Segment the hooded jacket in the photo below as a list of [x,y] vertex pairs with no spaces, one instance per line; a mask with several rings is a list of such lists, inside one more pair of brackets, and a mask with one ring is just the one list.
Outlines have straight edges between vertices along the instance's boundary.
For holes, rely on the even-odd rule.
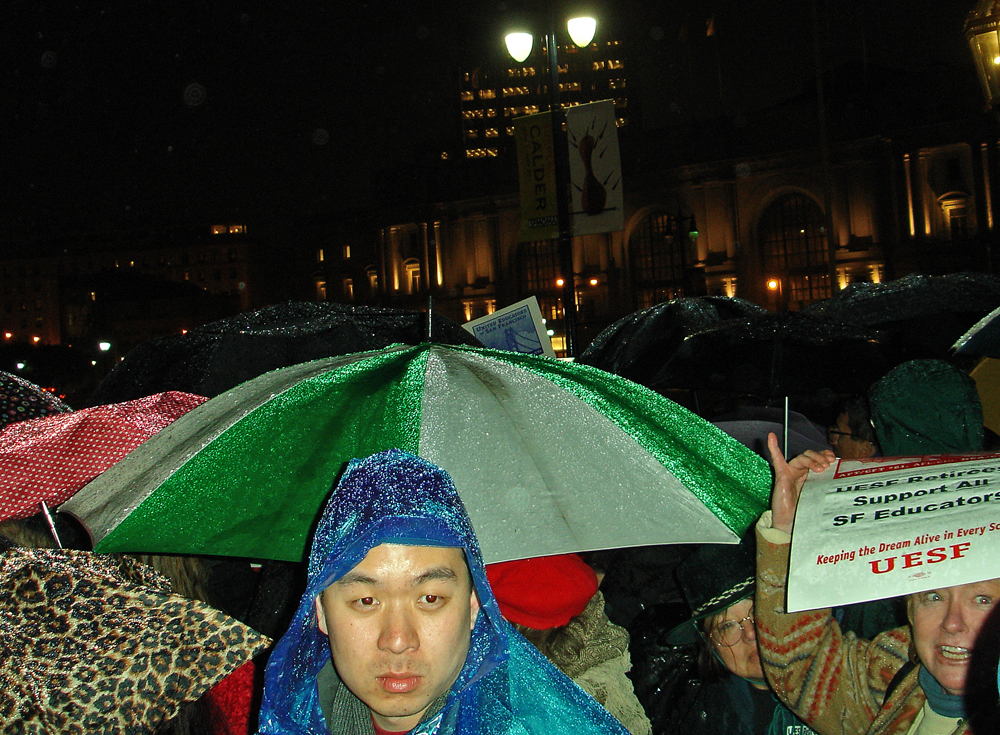
[[481,552],[470,521],[449,475],[435,465],[400,450],[392,450],[351,462],[327,504],[315,534],[309,560],[307,588],[287,633],[278,642],[267,665],[260,719],[260,735],[322,735],[330,731],[321,710],[317,675],[330,659],[329,640],[318,628],[313,601],[321,592],[361,562],[370,550],[384,543],[463,548],[480,605],[465,663],[441,707],[431,706],[424,720],[412,731],[415,735],[535,733],[542,735],[628,734],[620,723],[551,664],[503,619],[487,581]]
[[889,372],[870,389],[869,398],[871,420],[883,456],[904,456],[982,451],[984,438],[982,408],[975,384],[971,377],[959,368],[941,360],[924,360],[904,362]]

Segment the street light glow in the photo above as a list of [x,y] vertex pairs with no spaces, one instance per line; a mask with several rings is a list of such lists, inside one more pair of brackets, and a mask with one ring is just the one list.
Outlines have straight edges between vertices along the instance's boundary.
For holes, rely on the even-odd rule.
[[106,341],[102,341],[98,343],[99,349],[103,352],[109,351],[111,347],[111,343]]
[[779,284],[777,279],[772,278],[767,281],[767,288],[772,291],[778,290]]
[[505,40],[508,52],[513,59],[521,64],[530,54],[533,46],[533,38],[532,34],[524,32],[514,32],[506,35]]
[[596,28],[596,19],[589,17],[579,17],[568,20],[567,27],[570,36],[576,46],[580,48],[584,48],[589,45],[595,36]]
[[564,279],[560,278],[556,280],[556,285],[560,287],[562,287],[565,283]]

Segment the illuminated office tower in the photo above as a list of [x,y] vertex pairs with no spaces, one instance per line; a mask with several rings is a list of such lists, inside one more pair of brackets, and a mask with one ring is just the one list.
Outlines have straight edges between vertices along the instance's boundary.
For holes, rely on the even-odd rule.
[[[461,79],[461,107],[464,157],[472,159],[502,156],[513,149],[513,117],[547,111],[548,107],[548,79],[544,45],[539,38],[528,58],[520,64],[509,58],[501,68],[489,71],[481,67],[465,72]],[[560,100],[564,109],[580,104],[609,99],[614,100],[618,127],[628,123],[628,108],[626,82],[626,65],[620,41],[595,41],[582,50],[571,43],[558,47],[560,90]]]

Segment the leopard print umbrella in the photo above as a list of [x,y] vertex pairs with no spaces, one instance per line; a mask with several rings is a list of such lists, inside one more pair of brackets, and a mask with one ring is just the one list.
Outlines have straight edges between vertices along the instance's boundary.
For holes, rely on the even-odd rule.
[[149,568],[129,558],[78,551],[9,547],[0,553],[0,731],[26,734],[75,733],[131,734],[149,732],[175,716],[183,703],[193,701],[269,645],[268,639],[204,603],[169,594],[169,584]]

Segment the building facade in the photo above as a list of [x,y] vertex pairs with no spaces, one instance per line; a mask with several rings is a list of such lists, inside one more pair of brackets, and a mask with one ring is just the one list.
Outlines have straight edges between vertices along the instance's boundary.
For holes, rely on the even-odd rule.
[[[629,313],[672,298],[709,294],[741,297],[776,310],[794,310],[856,282],[880,282],[916,272],[934,274],[967,270],[992,272],[995,234],[988,147],[975,127],[949,126],[911,131],[895,138],[873,137],[831,145],[827,166],[815,148],[634,171],[625,181],[625,226],[622,231],[573,238],[580,349],[610,324]],[[461,324],[532,295],[538,299],[558,353],[564,349],[561,270],[554,241],[519,242],[519,195],[512,193],[451,198],[402,208],[375,210],[349,219],[331,215],[293,231],[287,243],[255,241],[242,223],[118,234],[102,238],[74,238],[40,244],[33,256],[0,259],[0,333],[6,341],[42,344],[75,344],[110,335],[123,347],[282,300],[300,298],[435,310]],[[281,276],[275,263],[289,263]]]
[[[859,281],[876,283],[915,272],[931,274],[968,270],[991,271],[994,234],[987,149],[971,130],[935,130],[896,138],[869,138],[832,145],[827,167],[815,148],[715,161],[649,172],[625,181],[625,229],[621,232],[574,238],[574,277],[576,281],[579,343],[583,348],[605,327],[626,314],[672,298],[707,294],[743,297],[774,310],[796,310]],[[562,348],[560,268],[554,241],[519,242],[519,205],[516,193],[438,203],[417,213],[398,210],[376,217],[363,290],[355,289],[350,300],[425,309],[430,296],[437,310],[462,323],[529,296],[536,296],[552,328],[557,352]]]
[[[85,340],[114,338],[123,348],[140,341],[194,327],[206,321],[253,307],[253,251],[243,223],[116,232],[102,235],[80,235],[35,243],[33,255],[0,259],[0,335],[7,342],[48,345],[80,343]],[[108,323],[97,328],[94,320]]]

